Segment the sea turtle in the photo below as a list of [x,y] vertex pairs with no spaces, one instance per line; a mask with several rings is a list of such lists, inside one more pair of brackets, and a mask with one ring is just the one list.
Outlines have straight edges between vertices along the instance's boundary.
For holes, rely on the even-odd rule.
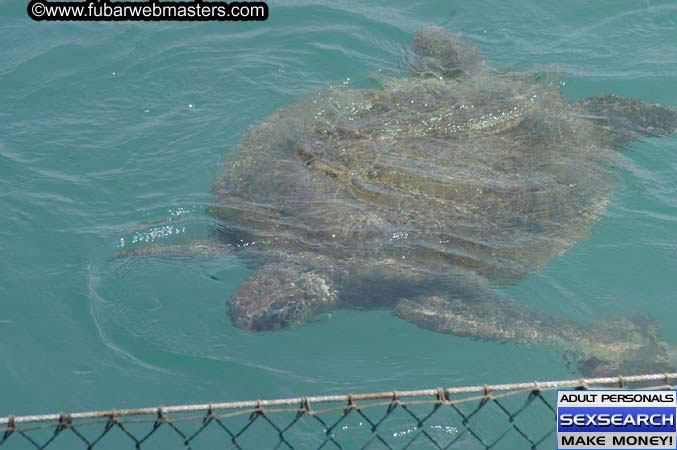
[[520,280],[581,240],[604,208],[611,192],[613,167],[622,159],[616,151],[633,138],[671,133],[677,126],[677,111],[611,94],[572,102],[563,97],[557,83],[534,72],[518,73],[490,68],[481,54],[458,35],[436,26],[417,31],[411,46],[409,72],[403,77],[381,77],[372,88],[335,87],[282,108],[246,131],[237,153],[224,161],[224,169],[213,184],[214,203],[210,211],[219,224],[215,239],[179,245],[158,245],[127,250],[120,256],[171,254],[213,255],[235,250],[254,271],[229,302],[230,317],[237,326],[258,331],[304,325],[319,313],[340,307],[391,307],[399,317],[434,331],[478,338],[554,344],[581,353],[580,367],[584,373],[666,369],[669,358],[667,346],[660,339],[655,323],[646,319],[607,319],[592,327],[532,310],[498,296],[493,288]]

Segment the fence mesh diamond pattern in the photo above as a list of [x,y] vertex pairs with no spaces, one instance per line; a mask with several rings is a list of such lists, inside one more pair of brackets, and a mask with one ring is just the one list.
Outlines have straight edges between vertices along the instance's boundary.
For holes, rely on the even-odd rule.
[[10,449],[172,449],[206,449],[221,448],[244,449],[357,449],[458,449],[522,449],[552,448],[555,443],[556,389],[676,389],[670,384],[677,374],[660,374],[622,377],[571,380],[407,391],[196,405],[0,418],[0,447]]

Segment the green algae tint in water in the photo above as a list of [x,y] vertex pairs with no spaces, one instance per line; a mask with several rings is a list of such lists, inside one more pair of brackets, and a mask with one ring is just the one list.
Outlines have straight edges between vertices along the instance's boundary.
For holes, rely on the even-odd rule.
[[[207,236],[212,222],[203,211],[211,200],[208,190],[224,154],[232,152],[246,129],[278,108],[330,84],[370,87],[370,74],[394,73],[416,29],[449,19],[445,27],[460,32],[486,55],[490,64],[515,70],[554,68],[563,75],[565,95],[574,99],[611,92],[677,108],[677,7],[670,1],[527,2],[494,1],[490,4],[385,2],[269,2],[270,19],[262,23],[36,23],[28,18],[22,0],[0,2],[0,220],[0,294],[6,305],[0,323],[3,397],[0,416],[337,393],[377,391],[576,377],[557,350],[533,346],[482,342],[429,332],[397,319],[389,310],[334,312],[305,327],[271,333],[251,333],[233,327],[226,313],[226,302],[250,273],[233,255],[213,260],[139,260],[111,263],[107,259],[135,240],[166,242]],[[593,226],[588,238],[526,280],[503,289],[512,299],[531,307],[584,322],[612,314],[648,313],[660,321],[666,341],[677,345],[675,273],[677,269],[677,137],[671,136],[633,142],[604,217]],[[362,428],[356,424],[344,432],[360,443]],[[298,434],[312,441],[316,428],[308,424]],[[442,417],[432,425],[450,426]],[[536,409],[528,419],[540,420]]]

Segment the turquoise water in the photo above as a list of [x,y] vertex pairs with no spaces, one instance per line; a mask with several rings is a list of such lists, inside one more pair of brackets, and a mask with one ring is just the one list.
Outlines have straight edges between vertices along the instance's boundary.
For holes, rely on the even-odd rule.
[[[264,23],[35,23],[28,18],[22,0],[0,0],[0,296],[6,306],[0,318],[0,384],[4,385],[0,416],[353,392],[382,391],[576,377],[556,349],[477,341],[425,331],[396,318],[390,311],[339,311],[303,328],[256,334],[234,328],[226,314],[226,301],[247,277],[247,268],[231,255],[212,261],[156,260],[130,263],[114,274],[107,261],[122,245],[145,239],[161,242],[206,235],[211,221],[203,210],[211,199],[207,191],[225,153],[232,152],[247,126],[314,90],[334,83],[368,87],[369,73],[394,71],[416,28],[443,22],[482,50],[492,65],[513,69],[552,67],[564,74],[566,96],[577,98],[609,92],[677,107],[677,5],[672,1],[605,1],[371,2],[270,2],[270,19]],[[520,284],[503,288],[512,298],[529,306],[580,320],[593,320],[607,314],[647,313],[660,320],[666,341],[677,346],[677,329],[673,325],[677,307],[677,135],[633,143],[610,205],[587,239]]]

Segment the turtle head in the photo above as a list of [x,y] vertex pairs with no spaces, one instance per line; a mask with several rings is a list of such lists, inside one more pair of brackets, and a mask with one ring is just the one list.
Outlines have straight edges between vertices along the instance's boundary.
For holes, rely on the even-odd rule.
[[472,75],[485,66],[485,60],[479,51],[463,40],[460,34],[451,32],[441,27],[431,26],[419,30],[415,35],[412,45],[412,51],[415,56],[412,66],[412,72],[423,75],[430,74],[451,78],[463,75]]

